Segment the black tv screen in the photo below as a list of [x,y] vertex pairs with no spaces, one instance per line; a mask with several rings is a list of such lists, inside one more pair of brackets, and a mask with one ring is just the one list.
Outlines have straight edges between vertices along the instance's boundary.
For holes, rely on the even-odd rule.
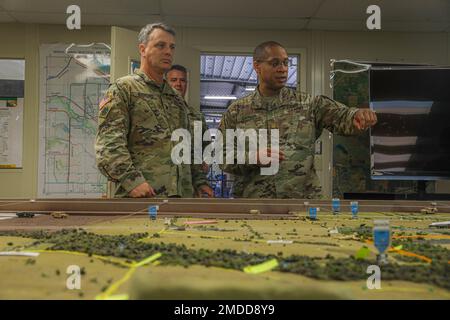
[[450,179],[450,68],[418,67],[390,67],[388,68],[371,68],[370,73],[370,108],[377,113],[378,122],[370,131],[371,156],[371,179],[431,180]]

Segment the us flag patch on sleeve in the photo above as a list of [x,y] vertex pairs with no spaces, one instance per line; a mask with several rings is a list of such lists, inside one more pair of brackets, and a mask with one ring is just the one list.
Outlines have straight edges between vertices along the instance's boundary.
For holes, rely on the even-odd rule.
[[108,95],[105,95],[99,103],[99,110],[101,110],[106,104],[112,100],[112,97],[110,93],[106,94]]

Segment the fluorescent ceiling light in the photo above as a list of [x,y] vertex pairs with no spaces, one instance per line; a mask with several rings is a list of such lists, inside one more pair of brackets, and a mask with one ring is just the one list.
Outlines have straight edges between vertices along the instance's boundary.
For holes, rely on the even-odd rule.
[[204,99],[209,100],[235,100],[238,98],[235,96],[205,96]]

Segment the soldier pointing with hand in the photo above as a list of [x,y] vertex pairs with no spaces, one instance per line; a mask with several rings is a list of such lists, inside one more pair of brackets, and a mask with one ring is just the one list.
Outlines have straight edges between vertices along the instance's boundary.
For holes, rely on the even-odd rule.
[[288,70],[290,62],[287,52],[282,45],[274,41],[268,41],[257,46],[254,51],[253,58],[253,66],[258,76],[258,85],[255,91],[251,94],[234,102],[223,116],[219,128],[225,138],[225,129],[256,129],[279,130],[279,150],[275,149],[263,150],[280,161],[278,173],[271,175],[260,175],[260,168],[264,164],[231,164],[221,165],[224,171],[234,174],[235,178],[234,189],[234,196],[246,198],[321,198],[321,188],[314,164],[314,144],[324,128],[334,133],[345,135],[357,134],[374,125],[377,121],[376,113],[368,109],[350,108],[325,96],[318,96],[314,97],[305,93],[300,93],[285,87],[288,76]]

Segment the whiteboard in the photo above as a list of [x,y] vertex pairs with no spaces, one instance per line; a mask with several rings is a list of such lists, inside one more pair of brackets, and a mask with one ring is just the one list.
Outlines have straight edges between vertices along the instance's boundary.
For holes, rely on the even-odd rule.
[[5,169],[22,168],[23,136],[23,119],[24,97],[24,85],[25,61],[18,59],[0,59],[0,169]]

